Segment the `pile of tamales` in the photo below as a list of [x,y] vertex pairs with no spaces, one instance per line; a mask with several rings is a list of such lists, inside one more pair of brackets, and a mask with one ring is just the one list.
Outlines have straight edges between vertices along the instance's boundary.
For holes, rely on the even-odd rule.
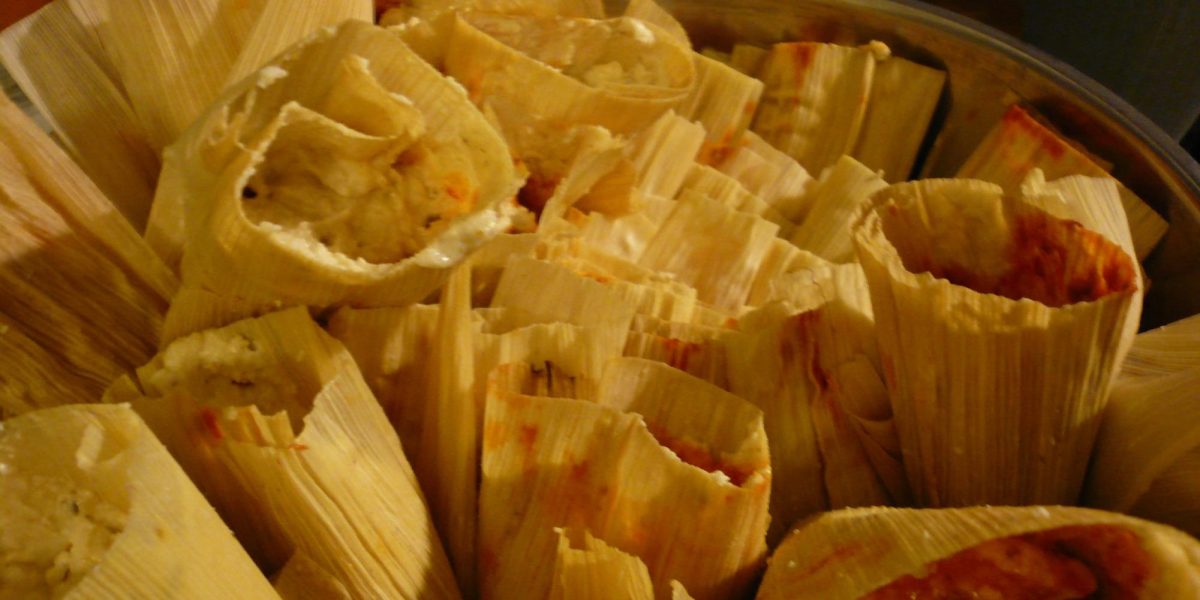
[[1200,598],[1200,446],[1200,320],[1138,334],[1146,277],[1140,266],[1168,225],[1089,152],[1027,106],[1013,104],[951,179],[921,179],[921,151],[935,133],[946,73],[895,55],[883,42],[848,45],[819,40],[697,49],[681,24],[651,0],[632,0],[616,15],[597,0],[247,0],[57,0],[0,34],[0,59],[54,130],[48,136],[8,101],[0,101],[0,349],[0,598],[1013,598]]

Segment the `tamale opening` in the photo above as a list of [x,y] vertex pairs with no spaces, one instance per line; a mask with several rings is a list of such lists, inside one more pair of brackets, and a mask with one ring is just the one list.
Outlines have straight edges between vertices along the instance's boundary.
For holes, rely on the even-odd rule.
[[[998,189],[976,182],[930,181],[897,185],[880,194],[888,199],[911,192],[914,197],[897,202],[885,200],[877,210],[884,235],[894,246],[905,268],[912,273],[925,273],[981,293],[998,295],[1014,300],[1029,299],[1054,308],[1082,302],[1093,302],[1112,294],[1135,292],[1139,278],[1131,258],[1117,245],[1075,221],[1059,219],[1037,209],[1020,205],[1018,198],[1003,197]],[[949,197],[964,192],[980,197],[944,202],[935,196]]]
[[702,444],[682,436],[674,436],[664,427],[648,422],[647,429],[659,444],[681,462],[700,469],[713,475],[718,478],[726,478],[728,483],[736,487],[741,487],[756,470],[753,466],[739,465],[729,460]]
[[990,540],[931,564],[922,576],[906,575],[865,596],[863,600],[880,600],[939,597],[1056,598],[1137,598],[1154,572],[1153,558],[1142,546],[1136,533],[1117,525],[1076,525]]

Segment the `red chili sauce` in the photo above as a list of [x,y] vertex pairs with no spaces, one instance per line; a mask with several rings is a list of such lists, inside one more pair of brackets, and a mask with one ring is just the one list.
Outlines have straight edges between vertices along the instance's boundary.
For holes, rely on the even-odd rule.
[[663,428],[652,424],[648,424],[649,431],[661,445],[673,452],[681,461],[711,473],[721,472],[726,475],[734,486],[740,487],[752,474],[751,470],[724,461],[703,446],[695,442],[673,436]]
[[1123,600],[1139,598],[1154,569],[1150,556],[1141,546],[1136,535],[1123,527],[1107,525],[1063,527],[1035,533],[992,540],[931,564],[923,577],[905,576],[865,596],[863,600],[955,600],[959,599],[1050,600],[1090,599]]

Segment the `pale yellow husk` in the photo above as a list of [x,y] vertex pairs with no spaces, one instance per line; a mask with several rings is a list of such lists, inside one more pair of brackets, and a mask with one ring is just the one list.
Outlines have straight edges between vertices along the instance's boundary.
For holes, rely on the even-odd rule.
[[1200,338],[1200,316],[1193,316],[1141,334],[1135,337],[1133,344],[1122,365],[1121,376],[1125,378],[1150,377],[1173,374],[1183,370],[1200,364],[1200,346],[1197,342]]
[[788,155],[776,149],[752,131],[747,131],[743,137],[741,146],[717,166],[719,170],[739,181],[747,190],[761,198],[792,223],[801,223],[809,210],[806,192],[813,180],[808,171]]
[[626,152],[637,174],[637,186],[643,193],[672,199],[679,191],[694,159],[701,151],[705,138],[705,131],[703,127],[676,114],[672,111],[668,111],[631,139],[626,148]]
[[808,189],[806,203],[808,211],[802,223],[790,237],[790,241],[798,247],[834,263],[843,263],[855,260],[850,226],[869,202],[871,195],[887,185],[880,173],[869,168],[849,156],[843,156],[821,174],[820,178]]
[[0,555],[0,589],[5,597],[88,598],[274,598],[278,597],[210,505],[134,411],[128,405],[79,405],[42,410],[0,422]]
[[137,380],[122,379],[109,391],[108,401],[129,401],[213,503],[266,572],[276,572],[299,550],[355,597],[457,598],[458,590],[417,481],[395,433],[346,349],[320,329],[301,307],[180,338],[137,373]]
[[1139,598],[1194,598],[1200,595],[1200,543],[1174,529],[1127,516],[1080,508],[1035,506],[1015,508],[1001,507],[931,510],[884,508],[852,509],[825,514],[801,526],[775,552],[757,597],[767,600],[781,598],[797,599],[854,600],[907,575],[923,577],[929,564],[991,540],[1051,530],[1062,527],[1111,526],[1132,532],[1154,563]]
[[[891,396],[908,476],[918,502],[929,507],[985,503],[1074,503],[1077,499],[1098,423],[1123,343],[1129,304],[1138,289],[1135,263],[1116,245],[1070,221],[1062,221],[1003,195],[999,186],[972,180],[929,180],[892,186],[874,195],[875,204],[855,230],[855,244],[869,284],[883,370]],[[976,288],[1019,296],[1020,300],[979,292]],[[952,283],[946,275],[976,289]]]
[[335,28],[321,30],[225,94],[181,141],[169,148],[152,219],[165,240],[184,248],[183,271],[186,284],[253,302],[278,302],[322,307],[350,302],[360,306],[408,304],[433,291],[463,256],[508,226],[512,195],[519,184],[503,141],[462,93],[385,30],[360,22],[348,21]]
[[619,598],[631,600],[654,600],[654,587],[644,563],[639,559],[610,546],[587,531],[571,528],[557,528],[558,540],[554,578],[549,597],[554,600],[597,599]]
[[946,72],[892,56],[878,62],[873,73],[870,95],[862,128],[852,153],[853,157],[872,170],[881,171],[885,180],[892,184],[908,179],[940,98],[946,78]]
[[369,23],[374,21],[374,3],[370,0],[322,0],[318,2],[295,2],[291,0],[264,0],[263,6],[238,53],[237,57],[225,78],[225,87],[232,85],[253,73],[288,47],[315,31],[324,27],[336,25],[350,18]]
[[696,82],[694,88],[679,109],[680,114],[703,125],[707,133],[705,144],[699,156],[700,163],[713,165],[720,164],[743,143],[742,139],[751,122],[763,92],[763,83],[711,58],[696,53]]
[[[1041,122],[1020,106],[1013,104],[1007,111],[1000,122],[992,129],[958,171],[956,177],[975,178],[997,183],[1009,191],[1017,191],[1033,168],[1043,170],[1046,179],[1051,181],[1072,175],[1085,175],[1093,177],[1111,177],[1106,170],[1084,151],[1077,148],[1074,142],[1060,135]],[[1127,217],[1138,259],[1144,259],[1164,235],[1167,229],[1167,222],[1119,181],[1117,186]]]

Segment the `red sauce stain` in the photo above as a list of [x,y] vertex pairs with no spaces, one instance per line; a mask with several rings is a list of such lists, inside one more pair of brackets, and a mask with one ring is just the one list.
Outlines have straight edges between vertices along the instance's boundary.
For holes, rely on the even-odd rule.
[[292,443],[287,447],[291,450],[300,451],[304,451],[310,449],[306,444],[298,443]]
[[923,577],[904,576],[864,597],[868,600],[979,597],[1012,598],[1082,598],[1099,597],[1124,600],[1138,598],[1155,569],[1150,556],[1141,546],[1135,534],[1118,526],[1097,525],[1064,527],[1036,533],[991,540],[934,563],[927,568]]
[[1002,118],[1003,137],[1008,139],[1019,138],[1032,139],[1051,158],[1057,160],[1063,158],[1070,146],[1066,142],[1046,126],[1018,105],[1011,105]]
[[888,388],[894,390],[896,387],[896,382],[894,361],[891,355],[880,353],[881,361],[884,374],[885,382]]
[[733,317],[728,317],[723,324],[724,327],[728,329],[737,329],[739,324],[738,319]]
[[805,79],[807,74],[810,69],[816,53],[820,47],[820,44],[804,42],[792,43],[777,45],[776,48],[782,47],[790,56],[795,79],[795,84],[798,88]]
[[507,429],[504,422],[496,420],[490,420],[485,422],[483,436],[484,449],[488,451],[495,451],[505,443],[507,438]]
[[537,426],[533,425],[521,425],[519,432],[519,441],[521,445],[527,453],[532,453],[539,434],[539,430]]
[[201,408],[198,413],[201,428],[210,437],[214,440],[222,440],[225,436],[220,426],[218,418],[214,410],[210,408]]
[[464,174],[458,172],[454,172],[447,175],[445,182],[445,193],[457,203],[454,212],[465,214],[478,203],[479,191],[477,187],[473,186]]
[[560,178],[544,178],[537,176],[530,176],[524,185],[518,193],[518,202],[536,215],[539,219],[548,201],[553,195],[559,183]]
[[720,165],[727,161],[743,144],[733,142],[733,131],[727,131],[716,141],[705,140],[697,159],[698,164],[713,166]]
[[800,573],[794,576],[798,579],[804,579],[827,568],[835,567],[844,562],[861,553],[867,547],[863,544],[859,543],[855,543],[837,547],[827,555],[817,561]]
[[586,459],[575,463],[571,465],[568,477],[571,482],[578,485],[584,484],[587,480],[590,470],[590,464]]
[[694,356],[703,352],[703,345],[693,342],[688,342],[674,338],[665,338],[662,342],[663,347],[666,354],[666,363],[675,368],[681,370],[686,371]]
[[494,573],[499,570],[500,564],[496,551],[491,547],[480,545],[478,556],[480,572],[485,573]]
[[649,431],[661,445],[672,451],[683,462],[711,473],[719,472],[725,474],[734,486],[740,487],[752,474],[752,470],[724,462],[703,446],[695,442],[674,437],[662,427],[648,423]]

